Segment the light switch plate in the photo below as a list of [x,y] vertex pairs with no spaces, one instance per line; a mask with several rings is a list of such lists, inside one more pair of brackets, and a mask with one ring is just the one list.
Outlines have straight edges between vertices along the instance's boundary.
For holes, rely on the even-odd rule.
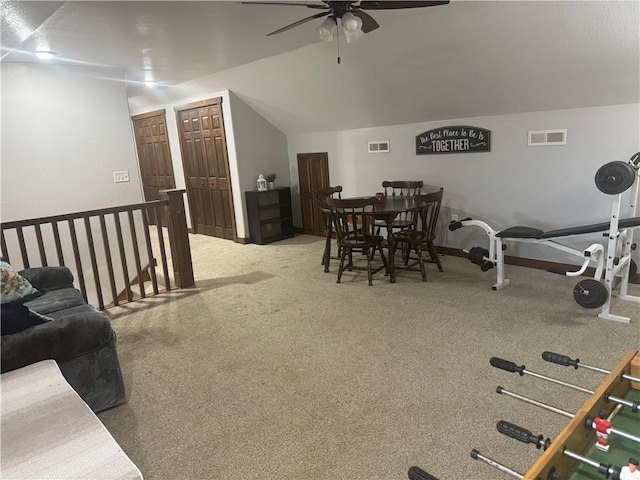
[[115,171],[117,172],[113,172],[114,182],[116,183],[129,182],[129,172],[127,171]]

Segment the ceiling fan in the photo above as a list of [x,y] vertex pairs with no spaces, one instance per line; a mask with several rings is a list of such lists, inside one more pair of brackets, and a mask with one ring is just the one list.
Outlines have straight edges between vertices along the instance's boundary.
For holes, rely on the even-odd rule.
[[355,41],[364,34],[377,29],[379,25],[376,20],[364,10],[405,9],[427,7],[448,4],[450,0],[430,1],[342,1],[322,0],[323,4],[298,2],[273,2],[243,1],[242,4],[302,6],[323,11],[302,19],[272,32],[266,36],[278,34],[318,18],[327,17],[323,23],[316,29],[322,40],[329,41],[333,39],[339,19],[348,43]]

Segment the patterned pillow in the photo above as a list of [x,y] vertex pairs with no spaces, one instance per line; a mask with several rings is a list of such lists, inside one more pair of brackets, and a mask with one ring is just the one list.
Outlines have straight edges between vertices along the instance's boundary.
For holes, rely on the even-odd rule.
[[0,293],[0,303],[3,304],[16,301],[24,302],[42,295],[39,291],[32,286],[30,282],[19,274],[9,263],[2,259],[0,262],[0,274],[1,278]]

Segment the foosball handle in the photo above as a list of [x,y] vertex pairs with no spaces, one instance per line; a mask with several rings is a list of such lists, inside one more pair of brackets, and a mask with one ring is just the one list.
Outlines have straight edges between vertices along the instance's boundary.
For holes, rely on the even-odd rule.
[[529,430],[514,424],[501,420],[496,424],[497,430],[501,433],[524,443],[534,443],[538,449],[542,448],[546,450],[551,442],[548,437],[545,441],[543,435],[536,436]]
[[438,480],[437,478],[431,475],[420,468],[416,466],[411,466],[408,471],[408,478],[411,480]]
[[525,365],[518,366],[514,363],[497,357],[492,357],[490,360],[490,364],[494,367],[511,372],[518,372],[522,377],[524,374]]
[[547,351],[546,351],[541,354],[544,361],[557,364],[564,366],[573,366],[576,370],[578,367],[579,359],[574,360],[567,356]]

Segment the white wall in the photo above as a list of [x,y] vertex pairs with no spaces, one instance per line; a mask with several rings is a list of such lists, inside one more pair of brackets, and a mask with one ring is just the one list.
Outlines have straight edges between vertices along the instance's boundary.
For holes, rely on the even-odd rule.
[[[143,200],[126,95],[121,72],[107,69],[29,64],[2,63],[2,194],[2,218],[5,222],[135,203]],[[129,170],[130,182],[114,184],[113,171]]]
[[[1,205],[3,222],[66,214],[144,202],[125,89],[121,71],[113,69],[26,64],[2,63],[2,152]],[[76,222],[79,248],[89,301],[97,306],[87,239],[82,224]],[[104,298],[110,299],[107,267],[98,222],[94,221],[94,240]],[[60,226],[60,235],[66,263],[78,279],[67,223]],[[33,229],[24,229],[31,267],[41,265]],[[48,261],[56,265],[57,259],[51,227],[45,225],[42,229]],[[14,231],[7,234],[8,253],[17,268],[23,268]],[[114,221],[109,216],[106,221],[112,258],[118,258]],[[130,182],[114,184],[113,171],[129,171]],[[118,261],[114,260],[117,292],[124,289],[124,282]],[[134,266],[131,247],[125,246],[130,268]],[[129,239],[128,222],[123,221],[123,235]],[[143,259],[145,266],[150,261]]]
[[[248,238],[249,234],[244,192],[256,188],[256,181],[259,173],[277,173],[280,178],[277,183],[284,186],[289,186],[287,146],[285,135],[268,122],[229,90],[213,92],[197,84],[185,84],[179,94],[174,92],[166,103],[160,103],[139,97],[131,101],[132,115],[139,114],[162,109],[166,110],[167,131],[177,188],[185,188],[184,168],[182,162],[179,137],[174,107],[216,97],[222,97],[222,108],[226,138],[237,233],[239,238]],[[190,228],[192,222],[187,214],[187,220]],[[188,213],[188,202],[185,197],[186,207]]]
[[[611,211],[612,198],[598,191],[594,183],[594,174],[600,166],[615,159],[625,161],[640,149],[640,104],[625,105],[462,119],[335,132],[288,136],[290,169],[293,185],[296,226],[301,224],[296,153],[308,152],[328,152],[331,185],[341,184],[344,188],[343,197],[373,194],[378,191],[383,180],[423,180],[426,184],[443,186],[445,193],[437,244],[457,248],[467,248],[477,245],[486,246],[485,234],[478,229],[465,229],[450,233],[446,227],[451,214],[483,220],[498,230],[517,225],[523,225],[547,230],[608,221]],[[415,136],[427,130],[445,125],[472,125],[492,130],[491,153],[415,155]],[[577,258],[544,246],[527,245],[520,243],[509,247],[508,255],[570,263],[581,263]],[[527,147],[527,131],[544,129],[568,129],[567,146]],[[367,154],[367,141],[390,140],[391,152],[387,154]],[[579,249],[601,239],[600,235],[571,237],[567,242]],[[623,197],[627,206],[631,201],[628,192]]]

